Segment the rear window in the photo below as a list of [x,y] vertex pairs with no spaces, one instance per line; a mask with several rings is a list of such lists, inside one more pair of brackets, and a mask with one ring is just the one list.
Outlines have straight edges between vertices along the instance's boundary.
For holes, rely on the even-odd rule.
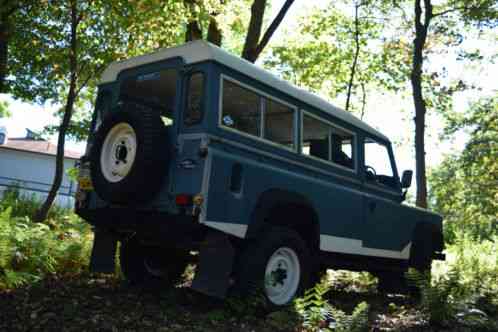
[[159,111],[165,125],[173,125],[177,90],[177,79],[178,75],[176,69],[166,69],[160,71],[138,75],[126,78],[121,85],[119,100],[121,103],[126,102],[132,102],[140,104],[153,109]]

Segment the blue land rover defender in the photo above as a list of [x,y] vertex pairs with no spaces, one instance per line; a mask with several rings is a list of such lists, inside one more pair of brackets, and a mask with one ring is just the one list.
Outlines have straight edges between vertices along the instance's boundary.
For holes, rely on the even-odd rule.
[[87,149],[81,163],[76,212],[94,226],[95,236],[91,262],[92,271],[114,272],[114,256],[119,244],[120,265],[125,277],[132,283],[147,283],[160,280],[165,284],[177,282],[188,263],[195,259],[198,267],[191,287],[206,294],[222,297],[231,289],[245,292],[260,286],[271,305],[285,305],[312,283],[324,269],[329,268],[370,271],[379,278],[380,287],[388,288],[398,282],[409,267],[425,270],[429,268],[433,259],[443,258],[442,217],[427,211],[403,205],[404,189],[410,186],[412,171],[405,171],[400,181],[391,144],[388,138],[354,116],[335,107],[317,96],[297,88],[254,65],[204,41],[195,42],[114,63],[104,71],[99,89]]

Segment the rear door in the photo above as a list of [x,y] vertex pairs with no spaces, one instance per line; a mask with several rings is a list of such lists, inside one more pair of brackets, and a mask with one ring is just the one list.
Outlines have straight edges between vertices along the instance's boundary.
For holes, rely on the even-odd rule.
[[182,91],[178,115],[178,139],[172,169],[174,181],[172,191],[177,194],[183,194],[194,195],[202,192],[202,183],[204,175],[204,170],[207,154],[201,151],[207,146],[207,137],[205,127],[207,107],[207,70],[208,68],[206,64],[198,64],[183,69],[181,73],[181,81]]

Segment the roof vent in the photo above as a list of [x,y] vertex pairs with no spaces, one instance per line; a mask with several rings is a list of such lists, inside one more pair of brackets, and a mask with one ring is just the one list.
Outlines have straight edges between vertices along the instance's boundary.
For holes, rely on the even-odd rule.
[[4,145],[7,144],[7,131],[6,127],[2,126],[0,126],[0,145]]

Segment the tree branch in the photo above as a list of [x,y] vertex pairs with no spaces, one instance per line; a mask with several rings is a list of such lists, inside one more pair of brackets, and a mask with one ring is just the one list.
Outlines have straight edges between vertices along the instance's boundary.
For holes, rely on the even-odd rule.
[[354,35],[355,45],[355,50],[353,62],[351,67],[350,78],[348,85],[346,103],[345,107],[345,111],[349,110],[351,96],[354,80],[356,69],[358,59],[360,50],[359,37],[360,32],[359,29],[359,16],[358,18],[360,3],[355,3],[355,19],[354,23],[355,27]]
[[287,12],[291,6],[293,4],[294,0],[286,0],[286,1],[273,21],[270,25],[267,30],[264,34],[261,40],[256,48],[256,58],[257,58],[264,48],[265,48],[272,36],[274,34],[278,27],[281,23]]
[[242,54],[242,58],[252,62],[256,61],[255,51],[259,41],[263,22],[263,18],[266,4],[266,0],[254,0],[254,1],[251,7],[251,15],[247,33]]

